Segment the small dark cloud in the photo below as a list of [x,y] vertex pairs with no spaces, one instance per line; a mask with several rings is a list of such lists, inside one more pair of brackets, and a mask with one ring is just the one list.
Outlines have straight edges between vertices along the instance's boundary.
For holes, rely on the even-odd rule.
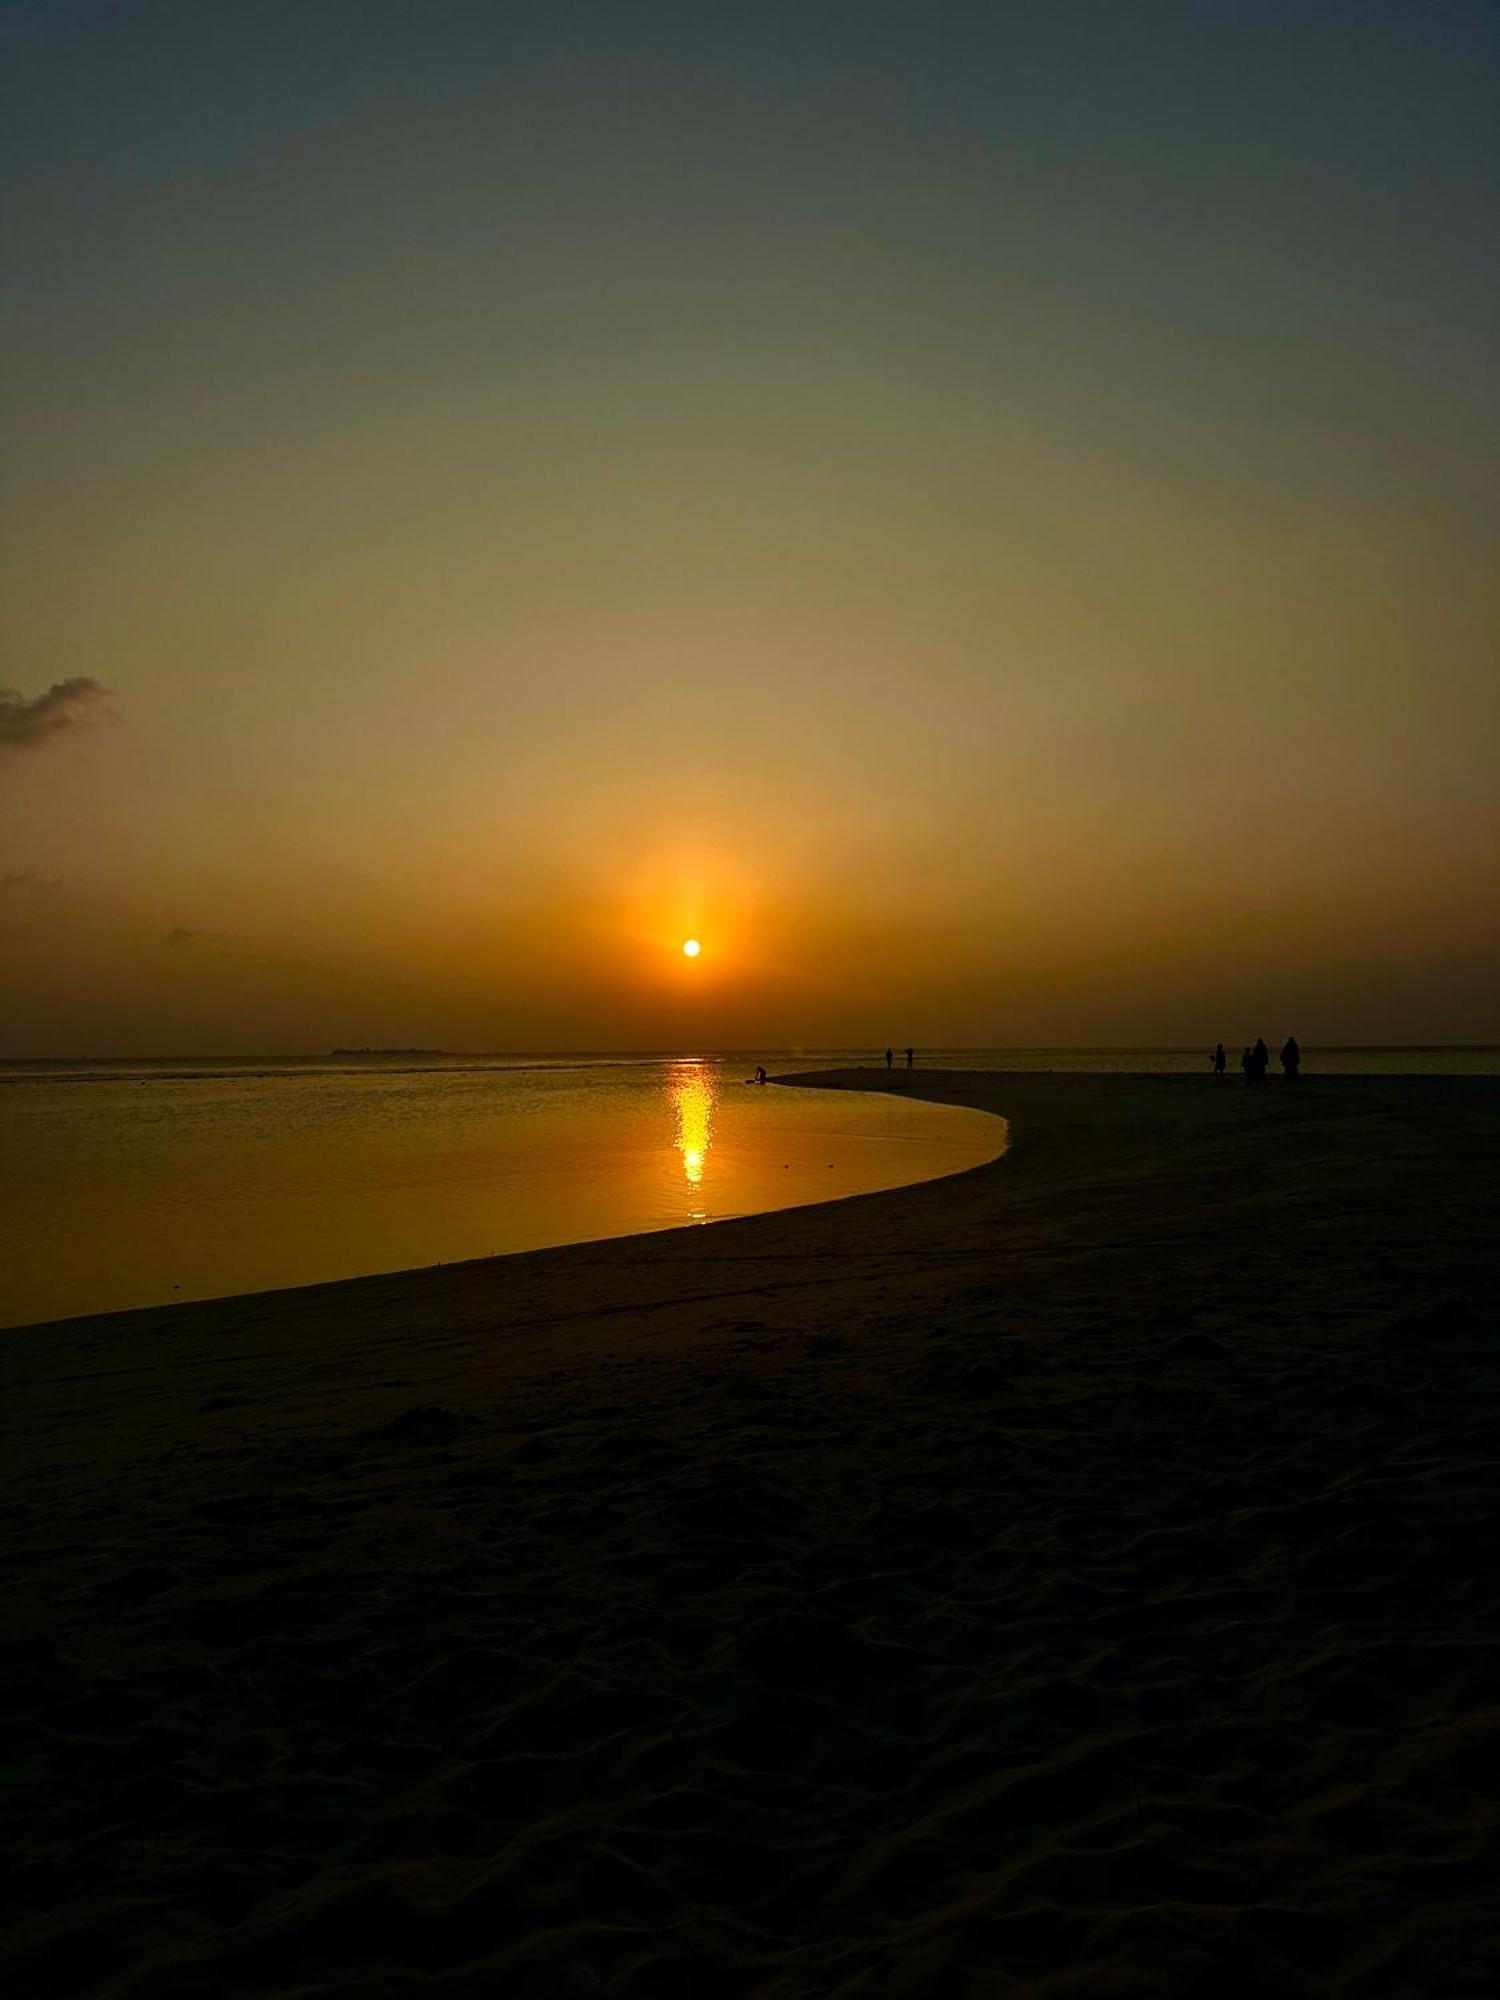
[[0,752],[30,752],[89,723],[110,698],[110,691],[92,677],[74,676],[56,683],[35,698],[27,701],[17,690],[0,688]]
[[231,934],[184,925],[177,925],[161,935],[159,942],[164,948],[179,950],[192,946],[200,948],[215,949],[233,945],[234,940]]
[[0,872],[0,892],[27,890],[48,891],[61,887],[61,878],[44,876],[36,868]]

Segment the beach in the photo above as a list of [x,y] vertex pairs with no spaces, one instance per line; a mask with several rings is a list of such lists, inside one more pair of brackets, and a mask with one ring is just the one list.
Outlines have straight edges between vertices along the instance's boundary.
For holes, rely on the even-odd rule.
[[3,1334],[3,1979],[13,1994],[1055,1995],[1489,1993],[1500,1961],[1500,1766],[1496,1286],[1500,1078],[1309,1076],[1256,1091],[1203,1078],[930,1072],[818,1074],[817,1088],[902,1089],[1007,1119],[1005,1156],[954,1178],[737,1221],[324,1286],[50,1324]]

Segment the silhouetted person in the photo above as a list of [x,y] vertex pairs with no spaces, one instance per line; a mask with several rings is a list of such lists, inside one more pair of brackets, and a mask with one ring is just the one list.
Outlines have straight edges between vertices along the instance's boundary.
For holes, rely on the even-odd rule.
[[1300,1064],[1300,1049],[1295,1037],[1289,1036],[1280,1052],[1280,1061],[1283,1068],[1286,1080],[1290,1082],[1298,1080]]
[[888,1046],[885,1052],[885,1064],[888,1072],[892,1070],[893,1064],[893,1049]]
[[1269,1064],[1270,1052],[1263,1038],[1257,1038],[1251,1053],[1251,1080],[1258,1084],[1264,1084]]
[[761,1065],[757,1065],[755,1072],[754,1080],[757,1084],[762,1085],[766,1084],[768,1080],[766,1069]]
[[1225,1077],[1227,1062],[1226,1052],[1223,1045],[1220,1041],[1216,1045],[1212,1058],[1212,1066],[1216,1081],[1222,1083]]
[[1242,1050],[1240,1065],[1247,1084],[1254,1082],[1251,1049],[1246,1045]]
[[911,1071],[914,1067],[914,1047],[908,1046],[905,1051],[905,1067],[907,1071]]

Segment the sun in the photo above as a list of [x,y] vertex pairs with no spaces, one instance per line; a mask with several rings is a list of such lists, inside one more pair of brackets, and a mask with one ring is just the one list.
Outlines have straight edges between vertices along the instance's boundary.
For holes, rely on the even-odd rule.
[[701,951],[701,943],[695,938],[688,938],[682,945],[683,954],[690,959],[698,957]]

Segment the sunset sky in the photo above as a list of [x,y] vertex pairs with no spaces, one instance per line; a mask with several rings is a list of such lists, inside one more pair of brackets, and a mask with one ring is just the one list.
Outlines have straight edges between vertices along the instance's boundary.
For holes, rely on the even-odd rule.
[[1500,1039],[1500,585],[1500,14],[1489,4],[758,4],[5,0],[0,29],[0,723],[0,1054],[276,1052],[375,1042],[494,1049],[1192,1041]]

